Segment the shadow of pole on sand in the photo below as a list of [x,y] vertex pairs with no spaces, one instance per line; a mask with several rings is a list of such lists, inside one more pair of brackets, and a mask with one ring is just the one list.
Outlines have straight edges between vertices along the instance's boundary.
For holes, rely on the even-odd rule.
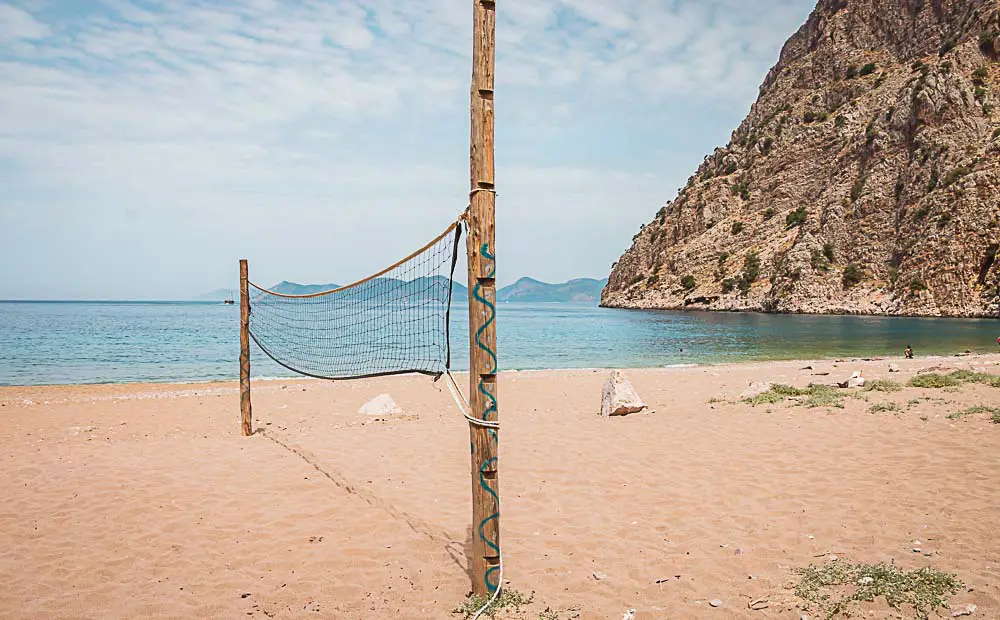
[[471,585],[472,577],[470,571],[473,543],[471,525],[467,530],[465,543],[452,539],[446,531],[442,530],[435,531],[428,523],[401,510],[370,492],[352,484],[340,474],[320,466],[316,457],[301,446],[291,444],[284,438],[268,429],[259,428],[252,434],[260,435],[296,455],[345,492],[360,499],[369,505],[387,513],[395,520],[403,522],[414,532],[443,545],[444,550],[453,563],[469,575]]

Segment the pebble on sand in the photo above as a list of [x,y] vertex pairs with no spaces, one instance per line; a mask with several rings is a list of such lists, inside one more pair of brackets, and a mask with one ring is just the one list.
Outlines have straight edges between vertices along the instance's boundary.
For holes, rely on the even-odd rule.
[[723,602],[721,600],[717,599],[712,599],[709,604],[713,607],[716,608],[721,607],[723,606]]

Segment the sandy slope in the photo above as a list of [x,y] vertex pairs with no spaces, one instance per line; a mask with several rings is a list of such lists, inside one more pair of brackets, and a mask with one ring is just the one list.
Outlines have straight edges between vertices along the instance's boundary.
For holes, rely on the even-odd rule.
[[[470,584],[464,569],[470,518],[467,428],[445,389],[425,378],[405,377],[334,384],[310,380],[258,382],[253,391],[256,422],[266,432],[240,438],[237,389],[233,384],[0,388],[0,440],[4,446],[0,487],[0,618],[218,617],[445,618],[466,595]],[[982,416],[950,421],[944,416],[974,404],[1000,405],[1000,389],[971,384],[956,392],[913,389],[846,400],[846,409],[810,409],[789,404],[756,407],[707,401],[735,398],[751,379],[769,379],[804,386],[810,381],[840,380],[857,368],[870,377],[886,376],[887,361],[853,363],[803,362],[635,371],[627,374],[655,412],[613,420],[597,416],[604,371],[509,372],[501,377],[501,482],[506,579],[517,590],[536,593],[527,618],[550,606],[565,618],[620,618],[625,608],[637,608],[637,618],[800,618],[790,589],[793,567],[824,561],[824,553],[864,561],[894,561],[905,568],[929,565],[958,574],[970,588],[952,601],[979,605],[976,617],[1000,618],[1000,427]],[[360,417],[357,407],[382,391],[391,393],[408,414],[385,422]],[[900,379],[928,366],[981,367],[1000,374],[999,357],[907,361]],[[900,402],[899,413],[868,414],[872,402]],[[747,603],[762,597],[768,607],[752,612]],[[722,599],[724,608],[709,608],[709,599]],[[892,617],[876,604],[873,617]]]

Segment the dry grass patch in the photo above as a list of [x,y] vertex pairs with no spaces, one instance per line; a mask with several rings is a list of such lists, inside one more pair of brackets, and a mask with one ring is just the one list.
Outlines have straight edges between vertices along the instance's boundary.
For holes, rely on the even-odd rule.
[[989,415],[994,423],[1000,423],[1000,407],[974,406],[962,411],[953,413],[947,416],[948,419],[960,419],[971,416],[985,414]]
[[846,395],[839,392],[837,388],[821,385],[812,385],[803,389],[779,384],[773,386],[770,390],[752,398],[743,399],[742,402],[756,406],[762,404],[774,404],[782,402],[790,398],[805,398],[804,404],[808,407],[812,408],[825,406],[843,408],[843,399]]
[[910,571],[903,570],[891,564],[873,564],[853,563],[843,560],[836,560],[825,565],[794,569],[795,573],[801,578],[794,588],[795,594],[806,601],[804,609],[820,611],[827,619],[850,617],[861,602],[871,602],[881,597],[893,609],[901,612],[910,611],[915,619],[926,620],[933,611],[948,607],[948,599],[965,586],[955,575],[942,572],[931,567],[925,567]]
[[903,389],[903,386],[896,382],[890,380],[880,379],[868,383],[863,390],[867,392],[873,391],[884,392],[897,392]]
[[893,412],[898,411],[901,409],[899,405],[895,403],[889,402],[883,403],[877,403],[871,406],[868,411],[873,414],[888,412]]
[[[502,611],[504,617],[524,617],[522,608],[534,602],[534,593],[527,596],[514,589],[504,588],[493,602],[483,612],[479,617],[495,620]],[[472,618],[489,600],[491,596],[479,595],[471,595],[463,603],[452,611],[453,614],[461,614],[464,619]]]
[[962,384],[958,380],[948,375],[944,375],[937,373],[926,373],[928,374],[918,375],[910,379],[907,385],[911,387],[936,389],[952,387],[956,387]]
[[958,370],[948,374],[930,373],[915,376],[906,384],[911,387],[926,388],[956,388],[964,384],[977,383],[1000,388],[1000,376],[965,370]]

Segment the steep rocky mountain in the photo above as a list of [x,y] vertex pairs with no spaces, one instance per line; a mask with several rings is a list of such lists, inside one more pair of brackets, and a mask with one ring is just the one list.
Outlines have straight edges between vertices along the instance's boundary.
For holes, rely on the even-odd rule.
[[758,99],[727,145],[708,156],[683,189],[638,232],[630,249],[616,263],[601,297],[604,306],[783,312],[971,316],[1000,316],[1000,77],[1000,0],[821,0],[805,24],[785,43],[778,62],[763,80]]

